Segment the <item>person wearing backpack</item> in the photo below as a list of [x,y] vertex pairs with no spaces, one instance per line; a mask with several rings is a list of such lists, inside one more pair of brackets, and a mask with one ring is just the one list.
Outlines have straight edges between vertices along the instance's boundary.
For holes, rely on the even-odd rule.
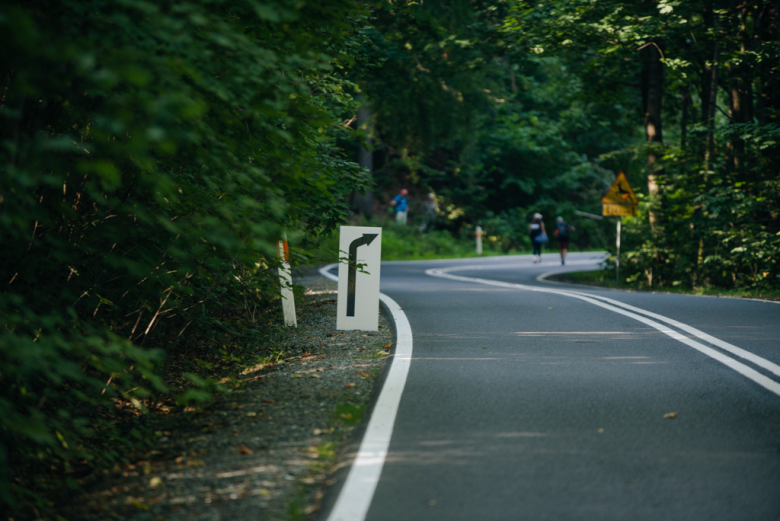
[[561,216],[557,216],[556,223],[555,236],[557,237],[559,249],[561,257],[561,265],[565,265],[565,259],[569,245],[569,232],[575,230],[575,228],[569,224],[565,222]]
[[540,213],[535,213],[533,216],[533,222],[528,226],[529,233],[533,248],[534,263],[541,263],[541,255],[542,245],[549,240],[544,226],[543,217]]

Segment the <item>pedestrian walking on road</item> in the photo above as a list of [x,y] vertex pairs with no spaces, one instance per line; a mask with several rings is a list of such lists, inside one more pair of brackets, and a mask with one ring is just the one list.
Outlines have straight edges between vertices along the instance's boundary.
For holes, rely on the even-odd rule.
[[533,217],[533,222],[529,226],[529,233],[533,247],[533,255],[536,256],[533,263],[537,263],[541,262],[541,254],[542,244],[549,241],[542,218],[541,213],[535,213]]
[[395,208],[395,212],[396,222],[403,224],[407,224],[408,202],[408,190],[404,188],[400,190],[400,193],[391,201],[391,205]]
[[568,248],[569,248],[569,232],[575,230],[574,227],[564,221],[563,217],[559,216],[556,220],[556,224],[555,235],[557,239],[561,258],[561,265],[565,265],[565,260]]

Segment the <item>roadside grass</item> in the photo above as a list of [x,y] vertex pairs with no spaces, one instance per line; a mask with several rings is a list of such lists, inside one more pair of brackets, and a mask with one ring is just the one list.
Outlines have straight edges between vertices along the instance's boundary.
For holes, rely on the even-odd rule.
[[[344,438],[347,429],[357,426],[362,420],[368,404],[368,396],[345,393],[331,412],[332,428],[323,433],[326,437],[321,444],[309,446],[309,456],[311,460],[300,480],[296,490],[287,503],[287,521],[302,521],[320,509],[320,502],[324,495],[324,477],[333,466],[337,463],[339,442]],[[378,374],[380,368],[371,371]]]
[[769,300],[780,300],[780,290],[761,290],[708,287],[699,287],[693,288],[681,286],[667,287],[650,287],[646,284],[637,282],[628,283],[624,281],[619,285],[615,279],[615,271],[610,269],[570,272],[548,276],[548,280],[589,285],[610,288],[630,289],[631,290],[661,293],[720,296],[747,298],[761,298]]
[[359,424],[367,407],[367,402],[357,403],[353,401],[344,400],[335,407],[332,413],[334,424],[342,424],[349,427]]
[[[358,225],[382,227],[382,261],[411,260],[432,260],[486,257],[528,254],[531,250],[519,249],[511,249],[505,252],[501,247],[501,243],[497,241],[491,241],[488,236],[483,239],[483,255],[476,255],[476,239],[459,237],[447,230],[440,230],[420,231],[418,227],[412,225],[406,226],[387,221],[383,223],[364,222]],[[313,251],[323,257],[335,259],[338,248],[338,234],[322,239],[314,246]],[[574,247],[571,252],[603,251],[603,248],[581,249]],[[546,252],[557,251],[556,247],[548,245],[545,249]]]
[[[424,232],[412,227],[406,229],[394,224],[382,226],[382,261],[405,260],[424,260],[478,257],[474,240],[459,239],[446,230],[436,230]],[[335,233],[332,237],[320,239],[314,250],[321,255],[327,257],[335,258],[338,250],[338,237]],[[483,244],[483,256],[506,255],[499,247],[493,247],[486,240]]]

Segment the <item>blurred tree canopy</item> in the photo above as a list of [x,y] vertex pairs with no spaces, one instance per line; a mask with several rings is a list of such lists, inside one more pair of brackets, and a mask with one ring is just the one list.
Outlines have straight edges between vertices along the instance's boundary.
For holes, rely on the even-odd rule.
[[780,286],[780,182],[780,8],[776,2],[715,0],[684,2],[661,0],[628,1],[604,3],[582,0],[554,2],[515,2],[505,28],[538,56],[551,55],[572,65],[602,98],[617,98],[624,85],[633,85],[641,94],[641,123],[644,140],[605,154],[601,157],[631,156],[644,161],[643,168],[628,172],[635,183],[643,185],[643,203],[639,217],[627,220],[627,280],[650,286],[665,286],[776,289]]
[[[165,361],[190,349],[186,336],[226,308],[241,310],[249,320],[277,294],[275,243],[285,231],[301,242],[329,233],[351,216],[350,195],[375,186],[387,196],[406,184],[415,203],[432,190],[439,200],[436,227],[467,235],[478,223],[506,252],[526,248],[528,215],[539,210],[549,223],[558,214],[578,226],[572,242],[581,248],[609,246],[613,224],[575,218],[574,210],[600,214],[600,198],[620,171],[626,172],[641,199],[640,216],[625,220],[626,279],[650,286],[780,287],[780,13],[777,2],[717,0],[558,1],[480,0],[283,2],[279,0],[29,0],[3,2],[0,11],[4,47],[0,62],[0,234],[2,275],[0,298],[0,500],[5,504],[37,502],[36,472],[100,467],[120,460],[130,435],[120,432],[108,413],[120,406],[144,412],[150,397],[175,395],[181,403],[205,398],[203,379],[187,373],[193,387],[183,393],[167,387],[161,376]],[[373,180],[358,164],[358,149],[372,142]],[[299,249],[293,263],[311,261]],[[362,103],[361,130],[353,130]]]
[[626,220],[624,246],[629,262],[624,271],[629,282],[655,287],[779,288],[780,284],[780,159],[778,137],[780,130],[780,15],[776,1],[735,2],[730,0],[682,2],[659,0],[596,2],[590,0],[482,2],[478,0],[450,2],[392,2],[377,6],[369,34],[382,64],[359,79],[375,112],[375,181],[380,189],[392,194],[402,183],[419,195],[433,190],[439,198],[439,226],[463,234],[479,223],[508,250],[523,248],[527,215],[538,210],[549,220],[560,214],[579,225],[572,241],[580,247],[611,247],[615,225],[576,218],[574,209],[600,215],[600,198],[619,172],[625,171],[642,200],[639,217]]

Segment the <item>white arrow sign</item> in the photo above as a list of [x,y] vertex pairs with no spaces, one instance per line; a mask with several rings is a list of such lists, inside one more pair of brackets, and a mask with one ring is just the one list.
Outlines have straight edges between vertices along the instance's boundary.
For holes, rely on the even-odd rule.
[[337,318],[337,330],[358,330],[377,331],[378,321],[382,227],[360,227],[342,226],[340,229],[339,252],[340,261],[339,268]]

